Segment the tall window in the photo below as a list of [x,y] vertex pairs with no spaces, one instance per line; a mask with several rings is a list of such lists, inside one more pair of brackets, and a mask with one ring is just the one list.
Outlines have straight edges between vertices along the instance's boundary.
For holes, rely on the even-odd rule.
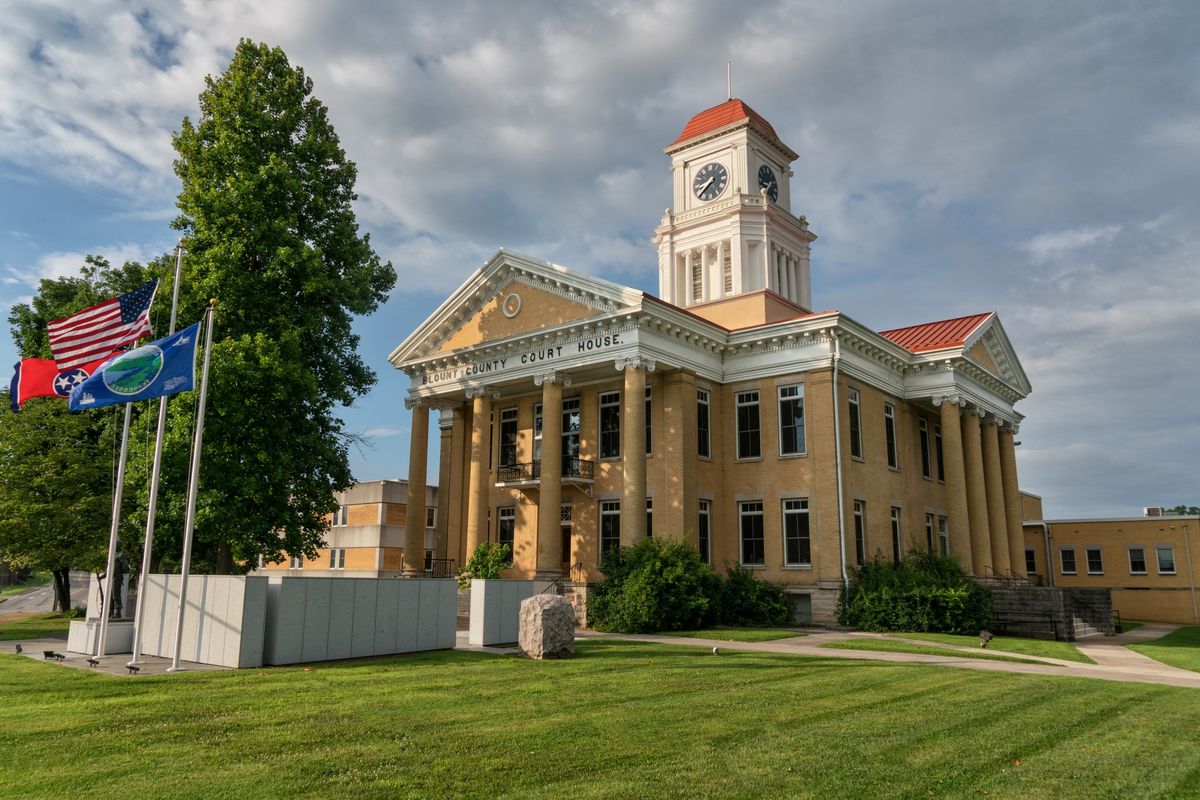
[[693,257],[691,272],[691,283],[692,299],[694,303],[702,302],[703,296],[703,264],[700,258]]
[[805,434],[803,384],[778,387],[779,401],[780,447],[780,455],[796,455],[805,453]]
[[500,434],[500,466],[511,466],[517,464],[517,439],[518,431],[517,408],[506,408],[501,411]]
[[763,506],[762,501],[739,502],[739,522],[741,545],[741,564],[749,566],[763,566],[765,558],[764,549]]
[[348,517],[348,506],[343,504],[339,506],[339,508],[335,515],[334,526],[346,526]]
[[541,459],[542,455],[543,427],[543,405],[539,403],[534,405],[534,428],[533,430],[534,456],[535,461]]
[[893,558],[894,564],[900,565],[902,558],[901,516],[901,508],[892,506],[890,515]]
[[896,445],[895,416],[895,409],[893,405],[889,403],[885,403],[884,408],[887,463],[890,468],[898,468],[898,461]]
[[601,558],[620,547],[620,501],[615,500],[600,502],[600,554]]
[[849,389],[848,393],[849,413],[850,453],[853,458],[862,458],[862,448],[860,402],[859,391],[855,389]]
[[710,417],[709,394],[707,390],[699,389],[697,393],[697,422],[698,444],[698,456],[704,458],[711,458],[710,433]]
[[1103,561],[1101,548],[1097,546],[1090,546],[1085,548],[1085,553],[1087,564],[1088,574],[1103,574]]
[[935,453],[937,472],[937,479],[941,482],[945,482],[944,457],[942,431],[940,424],[935,424],[934,429]]
[[1077,568],[1074,547],[1060,547],[1060,572],[1065,575],[1069,574],[1071,575],[1076,574]]
[[1175,574],[1176,572],[1173,550],[1173,546],[1156,546],[1157,566],[1159,574]]
[[1143,575],[1147,574],[1147,566],[1144,546],[1129,546],[1128,550],[1129,562],[1129,570],[1131,575]]
[[855,539],[855,553],[857,565],[862,566],[865,562],[866,555],[865,538],[865,502],[857,500],[853,502],[853,508]]
[[560,561],[563,563],[570,563],[571,559],[571,539],[573,528],[573,506],[569,503],[561,504],[560,511],[561,551],[561,556]]
[[783,501],[783,525],[785,564],[789,566],[811,565],[811,548],[808,501],[805,497],[800,499],[787,499]]
[[1025,548],[1025,554],[1026,570],[1027,574],[1032,575],[1037,574],[1036,557],[1036,550],[1033,548]]
[[335,548],[329,550],[330,562],[329,569],[344,569],[345,565],[345,548]]
[[711,503],[709,500],[699,500],[699,507],[698,532],[698,546],[701,558],[704,563],[710,563],[711,559],[710,540],[710,525]]
[[919,437],[921,457],[922,474],[925,479],[932,479],[931,462],[931,456],[928,423],[926,419],[922,418],[919,421]]
[[739,392],[736,397],[737,458],[741,459],[761,457],[759,395],[758,391]]
[[653,502],[652,498],[646,498],[646,534],[647,538],[653,538]]
[[620,392],[606,392],[600,394],[600,417],[599,421],[600,455],[601,459],[610,458],[616,458],[620,456]]
[[436,527],[436,519],[437,507],[426,507],[426,519],[425,524],[427,528],[432,528]]
[[925,516],[925,528],[927,543],[927,550],[932,553],[935,549],[935,524],[934,515],[927,513]]
[[723,291],[726,296],[733,294],[733,278],[731,250],[727,245],[724,249],[724,253],[722,261]]
[[290,569],[297,570],[303,569],[304,563],[304,558],[301,554],[300,556],[291,556],[289,563]]
[[508,545],[510,552],[510,558],[509,563],[511,563],[513,551],[515,553],[515,507],[500,507],[498,514],[498,543],[504,545]]
[[562,436],[562,457],[565,464],[569,464],[570,460],[578,458],[580,450],[580,432],[581,428],[580,401],[578,397],[563,399],[563,406],[561,430]]
[[652,453],[652,391],[651,387],[646,387],[645,392],[645,451],[648,456]]
[[944,557],[949,555],[949,545],[948,522],[946,516],[938,516],[939,551],[940,555]]

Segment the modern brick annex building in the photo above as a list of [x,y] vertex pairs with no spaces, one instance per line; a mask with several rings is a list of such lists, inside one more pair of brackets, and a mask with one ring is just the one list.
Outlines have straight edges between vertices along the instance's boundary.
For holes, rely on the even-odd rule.
[[566,577],[577,593],[599,578],[601,553],[649,535],[684,538],[715,566],[742,563],[793,593],[799,619],[830,620],[848,567],[878,554],[894,559],[910,548],[934,547],[952,555],[978,577],[1025,571],[1013,434],[1022,417],[1013,407],[1031,388],[996,314],[984,313],[875,333],[839,311],[812,312],[809,224],[791,213],[790,165],[797,157],[766,120],[736,98],[696,115],[667,149],[675,199],[654,233],[659,255],[659,297],[501,249],[393,351],[389,361],[412,378],[406,405],[412,410],[409,506],[425,492],[430,408],[439,410],[440,487],[437,552],[460,565],[480,541],[497,540],[514,545],[513,577]]

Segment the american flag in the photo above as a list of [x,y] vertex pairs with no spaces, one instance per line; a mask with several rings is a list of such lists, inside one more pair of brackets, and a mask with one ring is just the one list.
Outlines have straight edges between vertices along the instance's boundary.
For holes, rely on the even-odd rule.
[[152,281],[127,294],[113,298],[64,318],[50,322],[48,329],[51,349],[58,369],[64,370],[84,364],[106,355],[151,333],[148,316],[157,286],[157,281]]

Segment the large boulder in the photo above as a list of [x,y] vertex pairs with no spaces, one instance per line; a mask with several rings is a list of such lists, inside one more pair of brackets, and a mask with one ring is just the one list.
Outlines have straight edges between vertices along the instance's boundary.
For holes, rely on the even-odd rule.
[[562,596],[549,594],[538,594],[523,600],[520,606],[519,648],[528,657],[537,659],[558,658],[569,658],[574,656],[575,615],[571,604]]

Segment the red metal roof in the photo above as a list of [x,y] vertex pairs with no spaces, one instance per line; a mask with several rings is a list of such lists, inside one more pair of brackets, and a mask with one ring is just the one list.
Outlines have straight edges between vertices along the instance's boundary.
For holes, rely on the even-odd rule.
[[748,119],[762,128],[773,138],[779,139],[769,122],[739,99],[734,98],[701,112],[690,120],[672,146],[679,143],[743,120]]
[[895,329],[879,332],[882,336],[912,352],[929,351],[949,347],[962,346],[970,335],[986,320],[993,315],[993,311],[978,314]]

